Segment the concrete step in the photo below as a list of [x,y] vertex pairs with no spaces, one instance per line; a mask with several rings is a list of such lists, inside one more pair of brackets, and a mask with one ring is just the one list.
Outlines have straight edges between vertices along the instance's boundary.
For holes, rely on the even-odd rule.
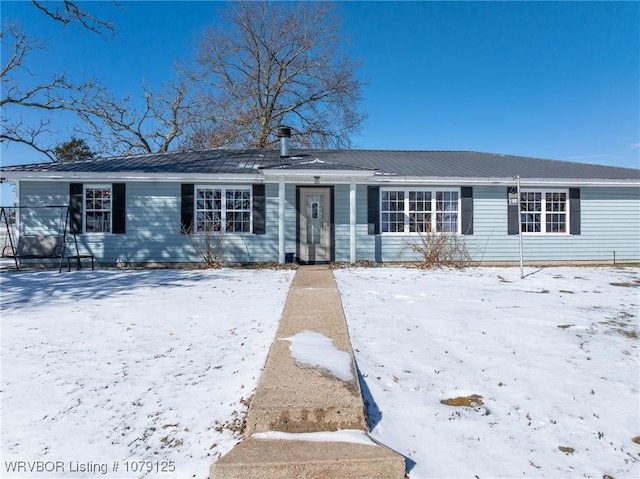
[[249,438],[238,444],[235,448],[210,467],[210,479],[348,479],[403,479],[405,472],[405,461],[402,456],[383,446],[352,443],[322,442],[270,439],[259,439]]

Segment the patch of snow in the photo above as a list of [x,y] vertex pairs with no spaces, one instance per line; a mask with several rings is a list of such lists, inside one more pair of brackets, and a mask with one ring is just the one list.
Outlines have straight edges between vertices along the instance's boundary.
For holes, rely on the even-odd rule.
[[[477,268],[431,271],[388,267],[335,270],[362,382],[374,439],[406,455],[411,479],[475,477],[580,478],[640,478],[640,446],[631,440],[640,435],[640,386],[638,381],[640,318],[640,270],[636,268],[526,268],[527,277],[520,280],[518,268]],[[294,271],[224,270],[212,271],[143,270],[139,271],[95,270],[59,274],[53,271],[0,272],[1,351],[1,477],[30,478],[29,472],[10,475],[6,461],[34,460],[94,463],[109,464],[107,477],[122,479],[208,478],[208,466],[237,443],[246,401],[254,391],[274,336]],[[175,472],[124,471],[124,461],[173,461]],[[457,407],[441,404],[443,399],[481,395],[482,407]],[[335,348],[326,337],[310,362],[315,363]],[[99,476],[67,472],[35,475],[53,479]],[[120,469],[114,473],[113,461],[119,461]]]
[[256,439],[288,440],[314,442],[328,442],[351,443],[370,445],[377,445],[364,431],[358,430],[337,430],[339,431],[327,432],[295,433],[291,433],[276,431],[271,431],[259,433],[255,433],[251,436]]
[[297,163],[300,165],[320,164],[324,164],[328,163],[326,161],[325,161],[317,158],[313,159]]
[[[273,339],[294,272],[225,269],[204,271],[162,270],[117,271],[113,270],[79,271],[59,274],[55,271],[0,272],[2,385],[0,392],[2,408],[0,477],[36,477],[59,478],[95,477],[77,472],[76,464],[96,463],[108,468],[107,478],[207,478],[209,465],[239,442],[239,427],[246,412],[246,401],[254,392]],[[65,469],[41,474],[19,473],[11,476],[7,463],[17,461],[61,461]],[[153,469],[155,463],[166,465],[164,471]]]
[[[631,440],[640,435],[639,339],[640,329],[640,268],[526,268],[527,277],[520,279],[518,268],[475,268],[431,271],[388,267],[341,269],[334,271],[347,318],[356,361],[363,379],[362,390],[367,403],[373,438],[408,457],[410,479],[475,477],[590,478],[614,477],[623,478],[640,477],[640,446]],[[441,400],[479,395],[484,403],[475,407],[459,407],[442,404]]]
[[279,338],[291,342],[289,348],[294,359],[298,363],[305,366],[321,368],[341,380],[347,382],[354,380],[351,357],[348,352],[337,349],[333,344],[333,340],[318,332],[305,330],[289,338]]

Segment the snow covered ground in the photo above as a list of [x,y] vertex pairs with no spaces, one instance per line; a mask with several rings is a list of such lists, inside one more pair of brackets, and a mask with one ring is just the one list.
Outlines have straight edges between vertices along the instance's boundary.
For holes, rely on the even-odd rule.
[[[411,478],[565,477],[632,478],[640,477],[640,446],[631,440],[640,435],[639,360],[640,270],[629,268],[562,268],[530,269],[521,281],[518,269],[487,268],[433,271],[397,268],[354,268],[335,270],[342,297],[373,426],[372,436],[408,457]],[[225,270],[213,271],[84,271],[60,274],[50,271],[1,274],[2,432],[0,477],[6,478],[207,478],[209,464],[237,442],[246,402],[254,390],[276,330],[293,271]],[[473,407],[450,407],[439,401],[474,395]],[[24,472],[27,467],[52,468],[42,473]]]
[[[411,478],[462,478],[519,477],[623,479],[640,477],[640,445],[631,441],[640,434],[639,356],[640,270],[620,268],[563,268],[529,269],[525,278],[520,280],[518,269],[469,269],[461,271],[424,271],[413,269],[383,268],[336,270],[357,364],[365,380],[374,437],[409,458]],[[458,407],[441,404],[442,400],[479,395],[472,403],[477,407]]]
[[95,270],[59,274],[52,271],[1,273],[2,359],[2,437],[0,478],[116,477],[121,478],[206,478],[213,459],[229,450],[237,443],[236,431],[245,416],[245,400],[252,395],[274,336],[294,271],[255,270],[184,271],[172,270],[139,271]]

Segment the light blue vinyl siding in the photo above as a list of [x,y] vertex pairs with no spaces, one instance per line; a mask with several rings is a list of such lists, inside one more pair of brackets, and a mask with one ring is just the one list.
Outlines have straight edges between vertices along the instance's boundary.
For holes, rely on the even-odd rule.
[[[334,192],[334,200],[335,204],[334,213],[335,235],[335,260],[339,262],[346,262],[350,261],[350,185],[346,184],[335,185]],[[356,185],[356,260],[365,259],[369,259],[371,248],[373,244],[373,237],[369,238],[367,232],[368,228],[367,221],[367,185]]]
[[[614,253],[617,261],[640,260],[640,188],[592,187],[581,187],[581,235],[563,234],[523,235],[524,261],[613,261]],[[473,190],[474,212],[474,234],[463,236],[469,251],[475,260],[483,262],[502,261],[517,261],[519,256],[518,235],[507,235],[507,203],[505,186],[475,186]],[[409,236],[379,235],[380,244],[378,258],[384,261],[410,261],[416,258],[409,245],[417,238]],[[365,255],[369,260],[377,258],[374,249],[368,240]]]
[[[180,182],[126,182],[126,234],[77,234],[80,252],[93,254],[100,263],[147,263],[200,262],[188,239],[180,230]],[[581,187],[581,235],[523,235],[525,261],[612,261],[614,253],[617,261],[640,260],[640,188]],[[507,203],[505,186],[474,186],[473,191],[474,215],[474,235],[463,236],[469,249],[476,261],[518,261],[518,237],[507,235]],[[226,238],[226,258],[232,262],[265,262],[278,261],[278,228],[279,218],[278,183],[267,183],[266,188],[266,235],[228,234]],[[405,235],[367,235],[367,185],[357,185],[356,259],[389,262],[416,260],[410,245],[417,237]],[[349,184],[339,184],[334,186],[335,261],[350,261]],[[19,202],[23,206],[38,206],[69,203],[69,183],[58,181],[43,182],[21,181]],[[23,209],[21,213],[20,226],[22,234],[37,235],[57,234],[59,222],[59,212]],[[285,191],[285,252],[296,252],[296,184],[287,184]]]
[[[98,262],[127,264],[134,263],[196,262],[201,261],[187,238],[181,231],[180,210],[181,200],[180,183],[158,182],[131,182],[126,184],[126,234],[80,234],[76,236],[81,254],[93,254]],[[278,260],[278,184],[268,184],[265,189],[267,208],[266,215],[267,235],[241,234],[226,234],[225,239],[225,257],[232,262],[261,262]],[[20,205],[32,206],[69,203],[69,182],[20,182]],[[22,209],[21,233],[32,235],[48,235],[57,233],[57,224],[45,210]],[[295,186],[287,185],[285,216],[287,223],[286,234],[288,239],[286,245],[287,251],[295,251]]]
[[[42,236],[57,235],[64,230],[64,223],[66,219],[66,208],[50,208],[42,209],[38,208],[30,209],[19,209],[20,222],[19,220],[20,234],[31,236]],[[22,183],[20,193],[20,205],[25,206],[39,207],[56,205],[63,206],[69,206],[69,188],[68,183],[43,182],[33,183]]]

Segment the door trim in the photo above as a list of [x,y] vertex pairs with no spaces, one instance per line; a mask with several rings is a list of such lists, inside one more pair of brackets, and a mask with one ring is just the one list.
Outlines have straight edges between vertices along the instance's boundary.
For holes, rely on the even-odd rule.
[[297,185],[296,188],[296,261],[300,264],[320,264],[327,263],[327,261],[305,261],[300,256],[300,239],[301,199],[301,189],[329,189],[329,211],[331,239],[330,246],[330,262],[335,262],[335,230],[334,211],[335,207],[334,190],[334,185]]

